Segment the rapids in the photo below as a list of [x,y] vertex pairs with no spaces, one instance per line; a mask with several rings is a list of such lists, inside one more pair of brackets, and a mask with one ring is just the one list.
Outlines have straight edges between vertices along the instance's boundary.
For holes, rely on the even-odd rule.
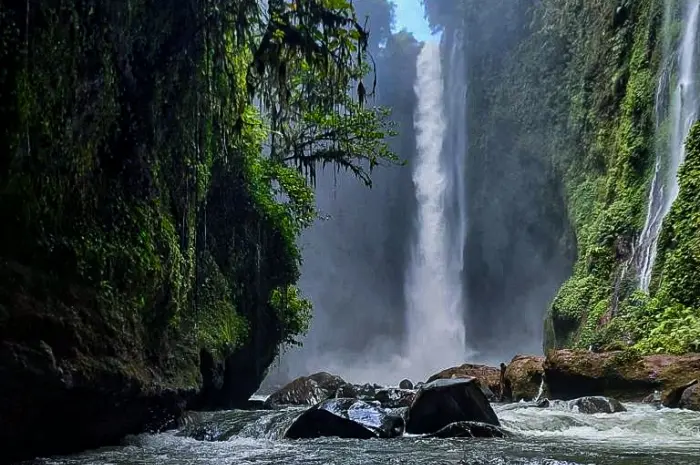
[[661,409],[639,404],[624,404],[629,411],[615,414],[586,415],[563,409],[541,409],[523,404],[495,405],[495,409],[510,437],[503,439],[461,439],[449,440],[408,437],[392,440],[343,440],[332,438],[296,441],[278,439],[286,426],[300,409],[271,412],[251,411],[235,411],[201,414],[199,421],[220,440],[203,441],[184,436],[183,431],[173,431],[155,435],[143,435],[127,438],[121,446],[99,449],[68,457],[34,460],[31,465],[128,465],[257,464],[300,464],[337,465],[345,464],[410,465],[417,464],[512,465],[697,465],[700,461],[700,413],[679,410]]

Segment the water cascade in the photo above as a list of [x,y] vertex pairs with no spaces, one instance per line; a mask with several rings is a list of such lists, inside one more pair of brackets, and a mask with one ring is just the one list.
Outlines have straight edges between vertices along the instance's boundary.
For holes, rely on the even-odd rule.
[[[670,90],[670,134],[658,150],[654,175],[649,195],[649,202],[646,220],[639,240],[638,255],[639,288],[648,292],[657,251],[657,244],[664,218],[669,212],[679,192],[677,175],[679,168],[685,157],[685,139],[698,115],[698,88],[695,78],[697,73],[696,58],[698,51],[698,28],[700,17],[700,0],[687,1],[683,19],[683,32],[677,52],[673,52],[670,46],[665,46],[666,64],[662,71],[656,96],[657,132],[659,132],[667,119],[665,115],[667,105],[665,96],[674,73],[678,75],[674,88]],[[670,2],[666,2],[667,32],[671,13]]]
[[[444,113],[445,106],[464,105],[464,100],[447,95],[456,105],[445,105],[440,49],[439,44],[428,42],[423,46],[417,61],[417,80],[414,88],[418,102],[414,121],[418,156],[413,173],[417,205],[416,235],[405,283],[407,310],[408,359],[413,372],[426,374],[437,369],[465,362],[465,334],[463,320],[463,301],[461,275],[463,246],[465,226],[463,186],[452,177],[461,164],[465,154],[454,149],[455,144],[465,143],[462,139],[447,139],[449,124]],[[455,209],[460,211],[455,222],[449,215]],[[455,84],[449,78],[448,86]]]

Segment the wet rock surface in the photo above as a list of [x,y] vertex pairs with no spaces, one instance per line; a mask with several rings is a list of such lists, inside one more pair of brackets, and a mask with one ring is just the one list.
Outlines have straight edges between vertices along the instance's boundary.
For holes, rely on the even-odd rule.
[[696,411],[700,411],[700,384],[696,383],[691,386],[685,389],[681,396],[678,406],[681,408]]
[[676,408],[680,407],[681,400],[686,391],[698,384],[698,380],[695,379],[687,383],[677,387],[669,389],[663,392],[660,399],[663,406],[671,408]]
[[449,424],[435,433],[428,435],[428,437],[445,438],[502,438],[506,437],[506,433],[500,427],[486,423],[472,422],[464,421],[466,422],[457,422]]
[[389,388],[381,390],[376,393],[374,400],[378,401],[384,408],[391,408],[410,407],[416,395],[416,391],[403,389]]
[[613,398],[609,398],[600,396],[590,396],[576,399],[569,401],[568,404],[569,409],[586,414],[608,413],[608,414],[628,411],[620,402]]
[[320,372],[306,377],[301,377],[296,379],[268,397],[264,404],[268,408],[277,408],[287,405],[314,405],[333,397],[339,397],[338,393],[344,397],[355,397],[357,393],[353,386],[346,382],[340,377],[324,372]]
[[284,437],[288,439],[307,439],[323,437],[334,437],[358,439],[383,438],[397,437],[403,434],[405,425],[403,418],[379,407],[354,399],[331,399],[312,407],[300,415],[285,432]]
[[[539,393],[544,376],[544,357],[520,355],[515,357],[508,365],[505,372],[505,397],[515,402],[522,400],[534,400]],[[543,395],[547,396],[546,389]]]
[[440,379],[429,383],[419,389],[409,411],[406,432],[413,434],[430,434],[435,433],[452,423],[471,421],[486,423],[501,426],[497,417],[474,377],[464,379]]

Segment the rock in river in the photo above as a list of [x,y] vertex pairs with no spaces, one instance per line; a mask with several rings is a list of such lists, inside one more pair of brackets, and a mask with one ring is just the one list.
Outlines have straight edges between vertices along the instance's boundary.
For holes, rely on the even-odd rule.
[[[544,357],[521,355],[517,355],[508,365],[505,374],[505,396],[516,403],[522,400],[534,400],[538,396],[544,376]],[[546,395],[546,391],[541,394]]]
[[333,397],[340,388],[349,385],[342,378],[323,372],[304,377],[298,378],[271,395],[265,402],[265,406],[269,408],[273,408],[285,405],[314,405]]
[[679,406],[681,408],[696,411],[700,411],[700,384],[695,383],[683,391],[680,401]]
[[590,396],[576,399],[569,401],[569,409],[574,410],[578,410],[578,412],[587,414],[608,413],[608,414],[628,411],[620,402],[613,398],[609,398],[600,396]]
[[495,401],[496,393],[500,394],[501,390],[500,381],[500,369],[484,365],[464,364],[463,365],[446,369],[440,372],[435,374],[428,379],[428,383],[440,379],[453,379],[476,378],[484,393],[487,397],[494,396],[490,399]]
[[379,402],[383,408],[393,408],[410,407],[416,395],[416,392],[412,390],[399,389],[393,388],[389,388],[378,391],[373,399]]
[[405,424],[402,417],[392,414],[381,408],[356,399],[331,399],[312,407],[297,418],[285,433],[284,437],[290,439],[308,439],[322,437],[335,437],[361,439],[398,437],[403,434]]
[[586,396],[611,396],[623,401],[640,401],[656,390],[667,392],[673,391],[697,378],[700,371],[700,355],[696,354],[682,356],[660,355],[640,356],[633,353],[623,351],[599,353],[583,351],[559,350],[549,352],[544,363],[545,377],[551,396],[566,400]]
[[468,421],[485,423],[500,426],[497,416],[474,378],[465,378],[463,379],[437,380],[422,387],[418,392],[409,410],[406,432],[413,434],[430,434],[435,433],[452,423]]

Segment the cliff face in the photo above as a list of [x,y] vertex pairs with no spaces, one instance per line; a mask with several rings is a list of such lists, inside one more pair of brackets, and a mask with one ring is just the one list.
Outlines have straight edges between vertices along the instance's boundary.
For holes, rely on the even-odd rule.
[[[520,318],[540,320],[547,308],[544,339],[546,347],[609,348],[632,345],[643,351],[685,352],[697,348],[698,331],[697,278],[688,267],[697,260],[693,244],[697,236],[679,216],[693,193],[692,155],[680,173],[681,195],[663,225],[649,292],[639,291],[639,242],[645,222],[658,153],[662,157],[661,170],[668,170],[666,141],[672,112],[659,106],[676,85],[679,71],[673,71],[664,86],[659,85],[670,50],[677,50],[682,39],[685,2],[669,1],[546,0],[517,2],[497,1],[488,3],[467,0],[448,6],[439,2],[426,2],[431,20],[448,34],[455,29],[465,31],[470,88],[468,133],[471,141],[469,153],[470,219],[468,287],[473,309],[504,316],[498,334],[508,334],[509,327],[520,328]],[[692,329],[681,330],[684,319]]]
[[[8,1],[0,7],[0,111],[4,125],[0,130],[0,405],[0,443],[4,444],[1,461],[73,451],[113,443],[127,434],[166,427],[186,408],[215,408],[242,405],[257,388],[279,347],[304,330],[309,308],[293,286],[298,278],[299,253],[295,244],[296,235],[313,214],[313,194],[299,172],[269,163],[261,154],[266,133],[246,91],[246,70],[250,57],[232,42],[233,31],[219,31],[210,16],[206,35],[200,29],[208,10],[191,11],[174,1],[152,8],[148,2],[131,2],[129,12],[102,2],[48,2],[40,6]],[[245,16],[251,2],[233,5]],[[278,201],[280,193],[293,186],[286,202]],[[222,34],[230,39],[226,50],[219,49]]]

